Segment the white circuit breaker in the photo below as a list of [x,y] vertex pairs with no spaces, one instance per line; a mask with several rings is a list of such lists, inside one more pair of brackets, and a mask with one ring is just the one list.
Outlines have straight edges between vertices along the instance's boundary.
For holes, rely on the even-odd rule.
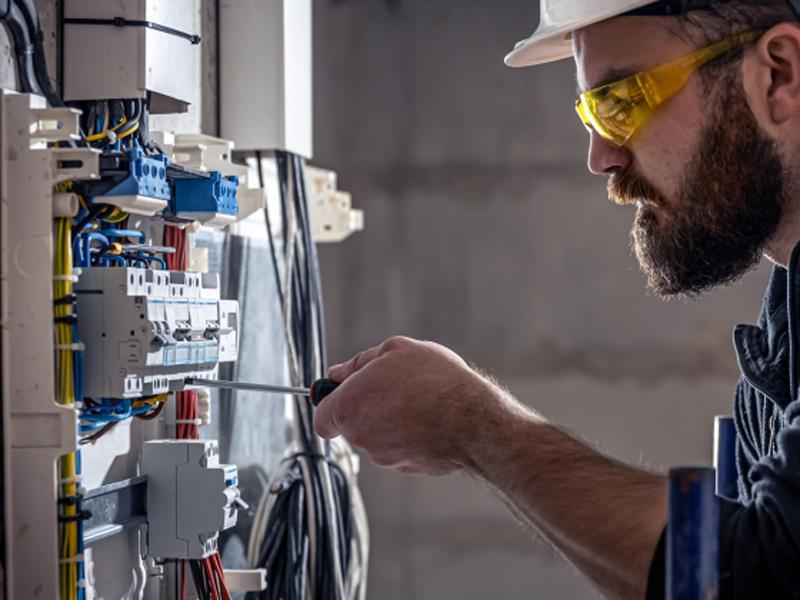
[[216,440],[155,440],[144,443],[142,458],[142,473],[147,476],[148,555],[161,558],[190,559],[202,559],[217,551],[218,533],[236,525],[238,508],[248,508],[239,496],[237,466],[219,463],[219,450]]
[[236,360],[238,353],[239,309],[237,301],[220,299],[219,275],[212,273],[201,273],[133,268],[98,268],[83,269],[76,287],[79,337],[85,346],[85,395],[89,397],[131,398],[182,390],[187,377],[214,377],[219,363]]

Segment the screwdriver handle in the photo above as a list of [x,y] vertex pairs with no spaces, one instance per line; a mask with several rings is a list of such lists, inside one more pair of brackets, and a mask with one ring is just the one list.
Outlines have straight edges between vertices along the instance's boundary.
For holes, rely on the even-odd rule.
[[324,378],[314,381],[310,389],[310,393],[309,394],[310,400],[315,407],[319,405],[322,401],[326,397],[339,387],[339,383],[327,378]]

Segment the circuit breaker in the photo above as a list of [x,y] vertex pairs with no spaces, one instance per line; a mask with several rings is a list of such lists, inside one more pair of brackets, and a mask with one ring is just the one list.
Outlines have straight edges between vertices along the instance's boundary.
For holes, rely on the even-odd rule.
[[161,558],[202,559],[217,551],[218,533],[235,526],[239,507],[248,508],[241,499],[238,483],[237,466],[219,463],[219,450],[216,440],[156,440],[145,443],[142,456],[142,471],[147,477],[148,551],[149,555]]
[[183,389],[185,377],[213,377],[219,363],[233,361],[238,357],[239,302],[220,299],[219,276],[213,273],[199,273],[136,268],[95,268],[83,269],[76,287],[79,336],[86,348],[84,393],[92,398],[111,397],[125,398],[156,395]]

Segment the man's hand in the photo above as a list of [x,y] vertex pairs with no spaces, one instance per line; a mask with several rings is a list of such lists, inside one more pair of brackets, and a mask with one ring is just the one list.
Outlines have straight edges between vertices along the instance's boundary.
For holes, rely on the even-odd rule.
[[409,473],[444,474],[463,467],[468,460],[469,444],[475,437],[474,427],[479,423],[473,416],[489,409],[491,404],[501,402],[502,392],[470,368],[457,354],[438,344],[401,337],[394,337],[381,344],[360,353],[345,363],[330,368],[329,378],[342,383],[338,389],[326,398],[315,411],[315,427],[319,435],[328,438],[343,435],[348,441],[362,449],[375,464]]
[[315,429],[323,437],[345,436],[351,443],[363,449],[374,463],[411,473],[442,474],[461,468],[489,483],[514,512],[536,529],[610,598],[643,598],[649,565],[666,520],[667,489],[663,477],[623,465],[605,457],[543,419],[472,369],[456,354],[440,345],[398,337],[365,351],[343,364],[331,368],[329,376],[342,384],[316,408]]

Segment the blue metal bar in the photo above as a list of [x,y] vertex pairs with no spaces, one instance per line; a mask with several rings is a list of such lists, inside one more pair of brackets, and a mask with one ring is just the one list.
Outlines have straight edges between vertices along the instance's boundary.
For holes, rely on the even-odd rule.
[[738,473],[736,463],[736,431],[733,417],[717,416],[715,420],[714,435],[714,465],[716,472],[716,494],[721,497],[733,501],[738,501],[739,494],[738,489]]
[[714,600],[718,598],[718,535],[719,527],[718,502],[715,493],[716,478],[714,468],[674,468],[670,470],[669,495],[669,519],[667,531],[667,600]]

